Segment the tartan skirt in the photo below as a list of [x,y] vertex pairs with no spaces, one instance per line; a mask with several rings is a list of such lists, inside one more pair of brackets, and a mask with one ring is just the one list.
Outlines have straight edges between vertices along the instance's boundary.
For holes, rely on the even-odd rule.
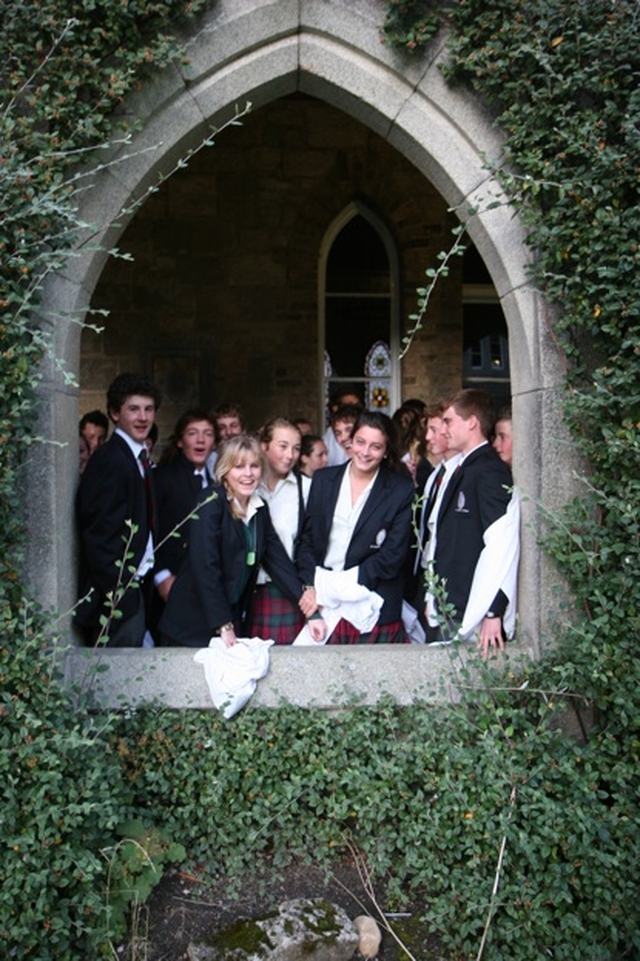
[[288,599],[272,581],[263,585],[257,586],[252,597],[251,608],[249,620],[249,635],[271,640],[277,645],[292,644],[298,634],[305,625],[306,621],[298,606]]
[[338,622],[327,643],[332,644],[369,644],[373,643],[384,644],[410,643],[407,637],[402,620],[398,620],[387,624],[377,624],[371,632],[361,634],[352,624],[343,618]]

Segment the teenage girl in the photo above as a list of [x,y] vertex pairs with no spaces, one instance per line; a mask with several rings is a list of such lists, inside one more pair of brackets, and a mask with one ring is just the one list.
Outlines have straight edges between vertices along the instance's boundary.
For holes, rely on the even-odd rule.
[[[309,481],[299,475],[294,469],[298,462],[301,446],[301,432],[291,421],[281,417],[270,419],[262,428],[259,435],[264,461],[264,469],[258,492],[268,507],[273,525],[289,558],[294,560],[303,520]],[[304,625],[305,619],[299,607],[274,583],[265,570],[261,569],[258,575],[257,585],[253,596],[251,630],[252,635],[274,640],[276,644],[291,644]]]
[[[228,646],[234,645],[238,637],[245,636],[251,619],[250,607],[258,569],[264,567],[292,604],[302,603],[309,617],[313,612],[312,590],[305,588],[272,525],[268,509],[257,492],[262,472],[262,453],[258,440],[239,434],[222,444],[216,466],[215,483],[203,491],[203,500],[190,523],[189,542],[185,560],[171,589],[160,625],[165,645],[207,647],[211,636],[219,635]],[[311,634],[322,628],[310,623]]]
[[305,584],[313,585],[316,567],[345,572],[357,567],[357,583],[382,596],[384,603],[372,632],[362,634],[344,618],[339,621],[329,639],[329,643],[405,643],[406,637],[401,618],[405,560],[411,538],[411,512],[415,489],[399,455],[395,426],[389,417],[379,412],[362,411],[355,423],[351,437],[351,458],[346,464],[316,471],[312,482],[297,559],[298,568]]
[[326,467],[328,460],[328,453],[326,445],[323,439],[319,435],[311,434],[302,435],[298,468],[299,473],[306,477],[311,478],[316,470]]

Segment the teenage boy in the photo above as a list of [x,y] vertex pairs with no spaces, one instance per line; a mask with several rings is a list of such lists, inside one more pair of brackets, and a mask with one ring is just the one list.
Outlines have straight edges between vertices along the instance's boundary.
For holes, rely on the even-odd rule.
[[361,396],[351,387],[344,387],[332,395],[329,407],[329,424],[323,436],[328,455],[327,466],[337,466],[346,462],[349,458],[348,448],[350,444],[350,434],[355,418],[346,424],[346,431],[341,430],[339,439],[334,426],[336,413],[343,408],[347,408],[352,412],[355,407],[359,413],[363,406]]
[[488,443],[494,417],[492,399],[482,390],[469,389],[460,391],[451,398],[443,415],[444,432],[449,449],[462,456],[442,495],[435,524],[435,547],[433,566],[439,582],[446,593],[446,603],[453,608],[453,625],[443,625],[443,616],[434,619],[440,600],[426,606],[430,626],[439,628],[445,641],[454,636],[466,639],[476,637],[483,657],[503,649],[506,637],[512,634],[515,622],[516,583],[519,554],[519,504],[512,496],[512,472]]
[[434,468],[425,483],[416,513],[417,541],[412,558],[412,566],[413,578],[409,581],[412,591],[409,602],[417,609],[419,619],[428,639],[431,633],[425,616],[425,570],[433,561],[436,540],[435,529],[438,510],[445,489],[460,459],[458,452],[449,448],[444,431],[443,417],[446,405],[443,401],[432,406],[427,413],[426,439],[429,459]]
[[348,461],[350,457],[352,429],[363,407],[352,404],[344,404],[331,414],[330,425],[325,434],[325,442],[328,452],[328,459],[327,466],[338,466]]
[[233,436],[237,436],[246,432],[246,420],[243,409],[235,402],[223,403],[215,408],[209,416],[215,427],[215,447],[208,456],[206,466],[208,471],[213,477],[220,445]]
[[494,436],[492,445],[502,460],[510,467],[512,467],[513,448],[512,417],[511,406],[500,409],[493,432]]
[[160,391],[151,380],[133,373],[125,373],[115,379],[107,390],[107,410],[115,428],[111,438],[92,454],[82,475],[76,502],[76,514],[80,551],[78,587],[80,599],[75,612],[75,622],[83,631],[85,643],[92,645],[101,637],[111,647],[142,647],[146,629],[145,595],[150,594],[153,556],[154,503],[153,482],[145,441],[153,424],[160,401]]
[[90,456],[94,452],[96,448],[106,442],[108,433],[109,423],[106,415],[101,410],[94,410],[84,414],[79,423],[79,432],[87,444]]

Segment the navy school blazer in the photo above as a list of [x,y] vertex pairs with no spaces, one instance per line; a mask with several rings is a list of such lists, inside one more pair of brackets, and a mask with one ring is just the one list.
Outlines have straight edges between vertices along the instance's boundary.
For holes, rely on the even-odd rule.
[[[378,623],[387,624],[400,619],[404,584],[404,568],[411,537],[412,503],[415,491],[412,479],[406,475],[394,473],[382,465],[355,527],[346,554],[344,570],[359,566],[359,583],[382,596],[384,601]],[[297,565],[304,583],[313,584],[316,566],[323,566],[328,546],[332,522],[341,484],[348,464],[320,469],[314,473],[309,495],[306,514],[297,555]]]
[[[438,514],[436,529],[435,572],[441,578],[446,580],[447,601],[454,606],[458,617],[462,618],[469,596],[476,566],[484,545],[484,533],[497,519],[505,514],[511,498],[512,477],[510,469],[488,443],[471,452],[451,478],[445,490]],[[498,597],[500,585],[496,585],[496,589],[487,600],[487,611],[494,609],[496,614],[502,615],[506,606],[506,596]]]
[[[180,452],[177,457],[166,465],[160,465],[154,472],[156,508],[158,519],[158,546],[155,555],[155,571],[170,570],[173,575],[179,572],[187,545],[189,529],[189,521],[183,523],[201,497],[203,488],[200,476],[195,475],[193,464]],[[178,525],[177,536],[168,536]]]
[[[75,620],[80,626],[97,627],[101,616],[105,611],[105,596],[116,588],[120,571],[118,565],[124,558],[126,539],[131,536],[129,551],[132,556],[126,562],[126,579],[130,577],[129,568],[137,568],[142,560],[149,536],[149,524],[146,485],[129,445],[115,432],[108,441],[96,449],[88,461],[79,483],[76,499],[76,519],[79,537],[79,562],[78,595],[81,599],[93,588],[89,599],[79,604],[75,612]],[[118,604],[124,618],[137,610],[138,599],[131,588]],[[130,521],[138,528],[132,535],[126,521]]]
[[232,515],[224,487],[212,484],[202,492],[201,500],[211,498],[197,508],[197,516],[190,521],[188,545],[180,572],[171,589],[159,626],[160,634],[177,646],[206,647],[221,625],[234,620],[237,629],[244,630],[249,612],[248,608],[260,565],[264,568],[276,584],[291,601],[297,604],[303,591],[303,583],[275,531],[266,505],[260,506],[255,515],[256,544],[255,549],[256,557],[247,582],[242,590],[247,571],[247,548],[243,521]]

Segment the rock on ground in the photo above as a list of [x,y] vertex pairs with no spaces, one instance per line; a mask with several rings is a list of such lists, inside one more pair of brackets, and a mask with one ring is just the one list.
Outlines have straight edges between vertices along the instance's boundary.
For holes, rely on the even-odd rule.
[[340,906],[322,899],[297,899],[283,902],[275,913],[251,920],[241,919],[232,926],[198,943],[191,942],[187,950],[188,961],[351,961],[358,944],[358,932],[346,913]]
[[369,961],[373,959],[377,958],[381,943],[381,932],[377,922],[371,917],[366,915],[362,915],[355,918],[353,923],[358,935],[358,951],[361,956]]

